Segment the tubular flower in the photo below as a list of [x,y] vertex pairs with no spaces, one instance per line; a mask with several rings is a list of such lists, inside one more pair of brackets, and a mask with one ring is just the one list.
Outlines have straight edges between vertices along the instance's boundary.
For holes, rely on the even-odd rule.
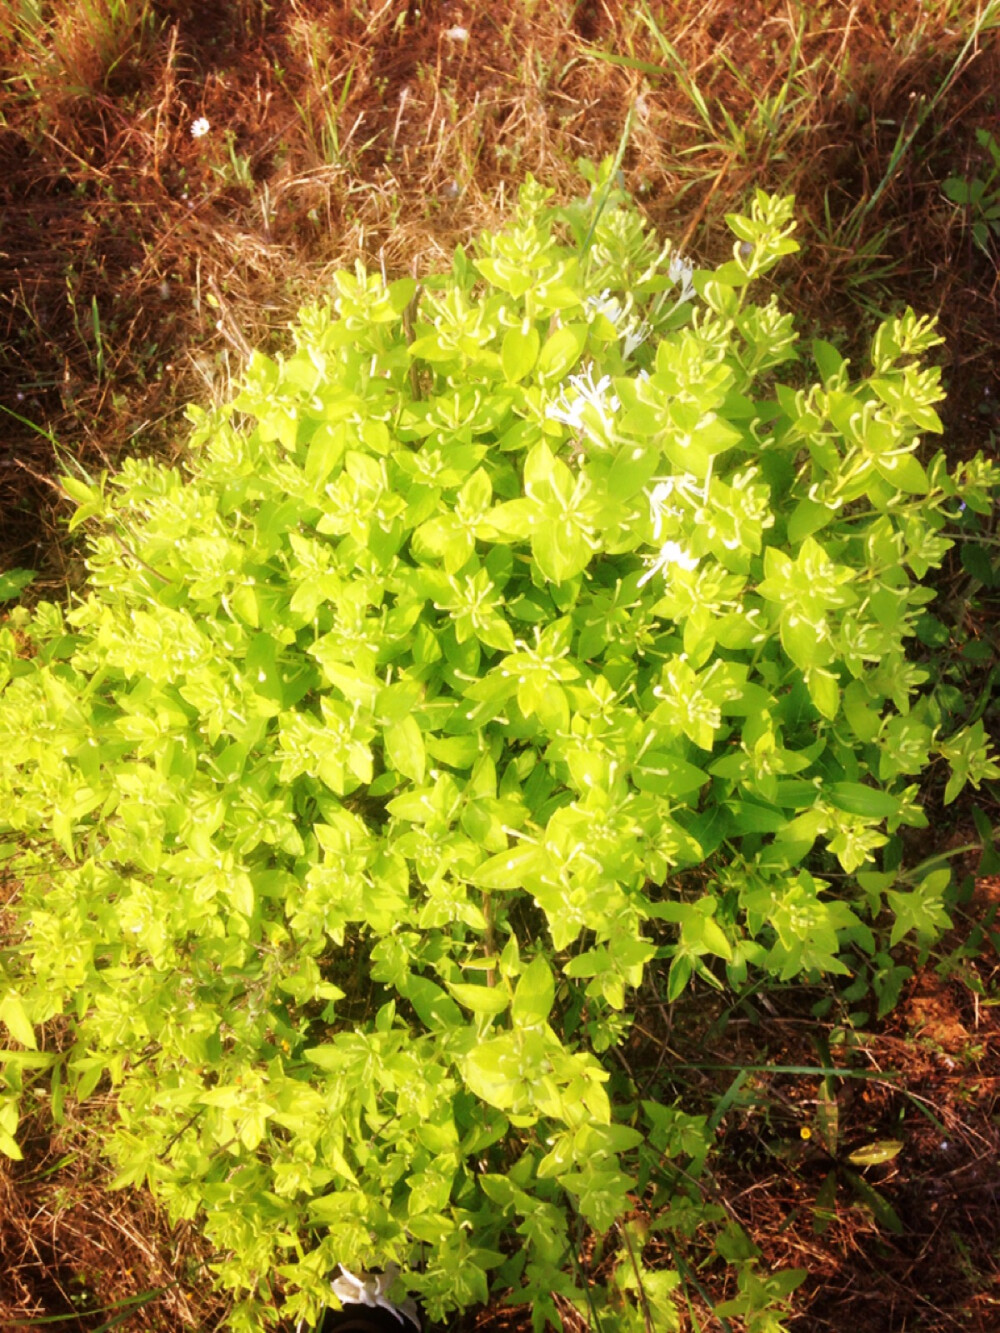
[[624,304],[610,294],[609,289],[605,289],[600,295],[588,297],[586,303],[590,309],[604,316],[614,325],[623,344],[622,351],[626,361],[648,337],[651,331],[650,325],[632,313],[633,300],[630,294],[626,296]]
[[382,1309],[390,1313],[403,1324],[404,1318],[412,1323],[419,1333],[421,1326],[414,1302],[409,1299],[396,1306],[387,1295],[399,1273],[398,1265],[388,1264],[383,1274],[362,1273],[357,1276],[340,1264],[341,1276],[332,1281],[332,1292],[342,1304],[352,1304]]
[[681,546],[676,542],[671,540],[664,543],[659,552],[639,582],[640,587],[646,583],[658,572],[664,572],[669,567],[675,565],[686,571],[693,571],[699,563],[698,558],[692,556]]
[[571,399],[563,389],[556,401],[548,405],[545,411],[546,418],[558,421],[577,431],[584,431],[599,444],[608,444],[608,436],[612,435],[614,414],[620,410],[621,404],[617,396],[609,391],[612,382],[610,375],[603,375],[595,385],[593,378],[593,365],[585,373],[569,376],[569,384],[575,392]]
[[695,294],[693,279],[694,266],[691,260],[682,257],[679,253],[675,253],[670,260],[668,270],[668,277],[675,283],[681,283],[679,302],[684,302],[692,299]]
[[647,494],[654,527],[653,532],[654,540],[660,540],[665,517],[681,518],[684,511],[677,505],[668,503],[672,498],[692,505],[701,504],[703,500],[702,489],[695,477],[690,474],[684,473],[659,480]]

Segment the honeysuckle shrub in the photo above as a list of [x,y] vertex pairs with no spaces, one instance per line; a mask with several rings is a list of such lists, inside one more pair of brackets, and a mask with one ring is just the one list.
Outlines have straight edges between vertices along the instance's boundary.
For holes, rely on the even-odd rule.
[[[923,435],[938,432],[939,371],[921,360],[938,339],[912,312],[881,325],[861,377],[824,341],[800,359],[790,316],[749,292],[794,245],[791,200],[757,194],[749,216],[733,216],[734,259],[700,272],[654,237],[603,167],[587,199],[560,209],[529,179],[510,226],[423,283],[341,271],[332,297],[302,311],[288,358],[253,357],[236,401],[210,412],[192,408],[191,452],[182,469],[133,458],[112,479],[64,481],[89,544],[87,589],[69,604],[14,611],[0,634],[0,805],[10,897],[3,965],[0,1150],[16,1158],[19,1106],[26,1095],[98,1125],[119,1186],[147,1184],[174,1219],[198,1218],[217,1254],[216,1279],[234,1293],[234,1328],[318,1314],[339,1271],[403,1270],[400,1283],[434,1318],[509,1288],[557,1327],[559,1300],[619,1331],[675,1327],[676,1271],[651,1271],[642,1260],[649,1226],[683,1241],[698,1227],[739,1270],[735,1297],[718,1311],[771,1330],[801,1273],[763,1274],[746,1239],[700,1187],[712,1136],[706,1118],[637,1091],[618,1060],[637,989],[670,1003],[685,987],[864,975],[891,988],[891,945],[947,925],[946,872],[904,875],[898,831],[923,824],[918,779],[931,763],[951,764],[947,795],[995,774],[982,728],[948,716],[906,648],[934,594],[920,582],[946,555],[950,516],[991,506],[992,466],[917,457]],[[607,1238],[608,1284],[592,1284],[577,1265],[581,1225]]]

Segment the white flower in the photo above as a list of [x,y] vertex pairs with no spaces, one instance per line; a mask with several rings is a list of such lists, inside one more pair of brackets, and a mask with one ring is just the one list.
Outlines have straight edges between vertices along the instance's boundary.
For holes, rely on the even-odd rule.
[[672,517],[680,517],[682,512],[675,506],[668,505],[667,501],[672,497],[675,487],[674,480],[670,478],[656,484],[649,496],[650,507],[654,526],[653,537],[658,541],[661,535],[664,517],[668,515]]
[[200,139],[209,133],[210,129],[210,123],[206,117],[200,117],[193,122],[191,126],[191,134],[193,138]]
[[599,296],[593,295],[587,298],[586,305],[609,320],[616,328],[619,337],[623,342],[623,354],[626,359],[645,341],[651,331],[647,322],[639,319],[631,312],[633,303],[631,294],[627,295],[624,306],[605,289]]
[[694,266],[692,261],[684,258],[675,252],[671,257],[668,269],[668,275],[671,281],[681,284],[681,292],[679,298],[679,302],[690,300],[695,294],[693,279]]
[[[613,428],[613,415],[622,407],[617,395],[607,393],[611,386],[611,377],[605,374],[595,385],[592,364],[585,374],[569,376],[569,384],[575,391],[575,398],[568,398],[565,390],[561,391],[558,400],[546,407],[545,414],[547,418],[558,421],[577,431],[584,430],[594,438],[594,430],[588,428],[593,421],[595,412],[603,433],[610,433]],[[590,420],[584,415],[588,407],[592,409]]]
[[653,561],[650,567],[639,581],[638,586],[642,586],[647,582],[658,572],[662,572],[674,564],[685,571],[693,571],[699,563],[698,558],[692,556],[675,541],[667,541],[661,548],[659,553]]
[[404,1316],[419,1331],[421,1326],[414,1302],[408,1299],[397,1306],[386,1296],[399,1273],[398,1265],[390,1263],[383,1274],[371,1274],[363,1271],[359,1276],[354,1274],[340,1264],[341,1276],[332,1281],[332,1292],[342,1304],[353,1304],[386,1310],[403,1324]]
[[653,537],[659,541],[665,516],[683,517],[683,510],[676,506],[666,503],[673,497],[692,504],[701,502],[702,497],[696,478],[690,474],[683,473],[658,481],[651,491],[647,493],[654,527]]
[[469,34],[467,29],[460,26],[456,26],[447,30],[444,35],[448,40],[465,43],[468,40]]
[[637,323],[634,319],[622,333],[623,349],[624,358],[628,359],[635,350],[645,342],[651,331],[650,325],[644,320]]
[[626,307],[622,306],[620,302],[610,294],[610,289],[605,288],[599,295],[591,295],[587,297],[585,303],[590,309],[603,314],[616,325],[619,319],[627,310],[631,302],[631,296],[626,296]]
[[558,421],[574,430],[581,430],[583,426],[583,420],[582,415],[585,403],[581,396],[571,401],[566,397],[564,390],[557,401],[547,406],[545,412],[546,418]]

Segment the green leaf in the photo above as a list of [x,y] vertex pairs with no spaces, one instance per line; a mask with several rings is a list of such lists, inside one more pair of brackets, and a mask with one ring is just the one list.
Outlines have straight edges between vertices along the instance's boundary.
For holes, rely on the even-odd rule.
[[566,1173],[560,1176],[560,1182],[564,1188],[577,1195],[580,1213],[599,1235],[603,1235],[633,1206],[630,1194],[636,1183],[633,1179],[621,1172],[613,1169],[602,1169],[589,1164],[587,1171]]
[[548,1017],[554,1001],[555,987],[552,971],[545,957],[539,954],[523,972],[516,985],[512,1006],[512,1018],[516,1026],[531,1026],[544,1023]]
[[328,1071],[335,1072],[342,1070],[345,1064],[345,1056],[340,1047],[333,1044],[325,1044],[303,1049],[302,1054],[306,1060],[320,1068]]
[[592,559],[593,551],[586,537],[570,515],[561,521],[547,522],[535,529],[531,541],[532,554],[541,572],[553,583],[560,584],[567,582],[585,569]]
[[57,1064],[60,1059],[59,1055],[54,1052],[39,1051],[35,1049],[21,1051],[8,1048],[4,1049],[0,1048],[0,1065],[25,1069],[48,1069]]
[[825,665],[830,659],[831,654],[825,640],[825,624],[821,621],[815,622],[795,613],[786,613],[780,620],[780,637],[782,646],[794,664],[804,671]]
[[66,493],[79,505],[95,510],[101,506],[101,496],[99,490],[72,476],[62,476],[59,481]]
[[539,354],[536,367],[538,379],[543,382],[562,379],[572,368],[580,358],[587,340],[588,324],[571,324],[560,327],[546,341]]
[[677,953],[672,960],[668,975],[667,992],[667,1003],[673,1003],[680,997],[689,980],[693,970],[693,962],[689,955]]
[[417,783],[423,783],[426,767],[426,756],[423,735],[415,718],[411,714],[383,726],[383,738],[386,761],[393,769]]
[[679,799],[689,796],[710,781],[710,776],[702,769],[670,753],[652,750],[645,753],[640,761],[636,762],[632,771],[632,779],[639,790]]
[[891,456],[878,456],[873,460],[876,469],[886,480],[903,492],[915,495],[926,495],[931,487],[925,470],[917,458],[911,454]]
[[471,882],[478,887],[489,889],[511,889],[524,887],[526,879],[537,872],[544,863],[544,858],[539,848],[530,844],[522,844],[489,858],[479,866],[473,874]]
[[655,476],[661,461],[659,450],[652,447],[638,448],[631,443],[619,450],[613,461],[606,483],[608,494],[616,500],[624,502],[630,500],[641,492]]
[[903,1150],[904,1144],[901,1140],[877,1140],[851,1152],[847,1159],[853,1166],[866,1167],[882,1164],[895,1158]]
[[36,576],[35,571],[19,568],[14,568],[0,575],[0,603],[16,598],[25,587],[29,585]]
[[897,1235],[905,1235],[905,1228],[898,1215],[885,1197],[853,1171],[847,1171],[847,1176],[856,1194],[870,1209],[877,1223],[885,1229]]
[[946,866],[923,878],[911,892],[887,889],[886,898],[896,917],[890,936],[890,947],[894,947],[912,930],[920,937],[932,939],[951,926],[951,919],[944,905],[943,896],[950,881],[950,871]]
[[448,983],[448,989],[460,1004],[476,1013],[494,1016],[506,1011],[512,1000],[506,986],[482,986],[459,983]]
[[517,498],[493,507],[485,516],[480,526],[490,537],[510,540],[525,539],[531,537],[540,519],[540,506],[535,500],[527,498]]
[[15,991],[8,991],[0,1001],[0,1021],[4,1022],[11,1036],[22,1045],[32,1050],[37,1050],[37,1042],[33,1026],[29,1018],[22,999]]
[[983,810],[974,806],[971,813],[982,844],[982,854],[976,873],[979,878],[1000,873],[1000,856],[995,845],[995,834],[990,820]]
[[400,987],[400,991],[411,1004],[427,1027],[433,1030],[440,1029],[448,1030],[463,1027],[463,1020],[461,1011],[445,990],[427,978],[411,975]]
[[843,697],[843,707],[845,715],[856,737],[863,742],[871,742],[878,736],[880,728],[879,709],[874,706],[874,702],[863,684],[859,681],[851,681],[846,687]]
[[393,281],[388,288],[389,303],[396,314],[401,315],[413,299],[417,291],[417,281],[411,277],[405,277]]
[[836,1209],[837,1172],[831,1171],[826,1177],[817,1193],[814,1206],[812,1230],[815,1235],[824,1235],[837,1216]]
[[516,1086],[510,1071],[517,1068],[517,1054],[510,1034],[505,1034],[480,1043],[471,1050],[463,1063],[463,1074],[470,1091],[488,1104],[506,1111],[514,1105],[517,1094]]
[[252,881],[249,875],[244,872],[239,871],[230,873],[227,877],[226,886],[230,900],[235,911],[248,918],[253,916],[255,904],[255,895]]
[[963,569],[987,588],[992,588],[996,584],[998,577],[998,572],[994,567],[993,561],[983,546],[978,543],[973,539],[962,543],[960,551],[960,557]]
[[982,780],[1000,778],[1000,767],[990,757],[990,741],[985,732],[984,724],[981,719],[970,727],[965,727],[946,741],[941,742],[938,748],[953,770],[945,788],[944,803],[949,805],[969,781],[977,788]]
[[728,288],[738,289],[747,285],[751,279],[743,268],[734,260],[723,264],[714,270],[712,276],[714,281]]
[[833,806],[848,813],[873,818],[881,819],[894,817],[899,811],[900,807],[898,799],[887,792],[857,782],[836,782],[824,789],[824,794]]
[[821,339],[814,339],[811,344],[813,356],[824,382],[837,376],[845,363],[842,354],[830,343]]
[[711,954],[729,960],[733,959],[733,950],[730,942],[716,921],[711,916],[703,916],[698,923],[698,933],[704,946]]
[[788,522],[788,540],[794,544],[802,542],[805,538],[822,529],[836,517],[836,511],[814,500],[803,498],[792,512]]
[[726,808],[731,812],[733,832],[738,834],[755,833],[775,833],[784,829],[788,823],[784,812],[774,807],[762,805],[754,802],[732,800],[726,803]]
[[830,720],[835,719],[839,710],[840,702],[840,691],[836,676],[821,668],[815,668],[805,673],[805,680],[811,698],[821,716]]
[[106,1071],[106,1060],[101,1057],[86,1057],[70,1063],[74,1071],[81,1071],[75,1082],[73,1091],[78,1102],[84,1102],[91,1096]]
[[313,434],[308,447],[304,464],[304,471],[307,478],[318,486],[324,485],[331,476],[344,455],[347,437],[343,427],[324,421]]
[[0,1126],[0,1152],[11,1160],[18,1161],[23,1161],[23,1154],[13,1136],[4,1128]]
[[508,329],[504,336],[501,353],[501,362],[506,380],[510,383],[518,382],[528,375],[534,366],[539,354],[540,340],[537,329],[526,320],[522,327]]
[[840,1120],[839,1107],[833,1077],[825,1076],[821,1083],[816,1105],[816,1126],[827,1152],[833,1157],[837,1156],[839,1145]]

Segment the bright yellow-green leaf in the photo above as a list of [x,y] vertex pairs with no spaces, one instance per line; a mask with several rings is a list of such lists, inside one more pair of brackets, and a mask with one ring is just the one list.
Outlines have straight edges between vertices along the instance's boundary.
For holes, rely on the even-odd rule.
[[540,339],[536,328],[527,322],[525,327],[507,329],[504,336],[501,353],[501,361],[506,379],[515,384],[529,374],[535,364],[540,349]]
[[449,983],[448,989],[460,1004],[476,1013],[494,1015],[504,1012],[510,1004],[511,997],[505,986],[488,987],[459,983]]
[[897,1140],[879,1140],[870,1143],[850,1153],[848,1159],[853,1166],[867,1167],[882,1164],[895,1158],[904,1147],[904,1142]]
[[417,783],[423,782],[426,766],[426,755],[422,732],[413,715],[408,715],[383,727],[383,736],[387,763],[404,776]]
[[32,1050],[37,1049],[37,1043],[33,1027],[21,997],[16,992],[8,991],[0,1001],[0,1018],[5,1024],[11,1036],[18,1042]]
[[0,1128],[0,1153],[15,1161],[19,1161],[23,1160],[23,1154],[16,1141],[6,1130]]

